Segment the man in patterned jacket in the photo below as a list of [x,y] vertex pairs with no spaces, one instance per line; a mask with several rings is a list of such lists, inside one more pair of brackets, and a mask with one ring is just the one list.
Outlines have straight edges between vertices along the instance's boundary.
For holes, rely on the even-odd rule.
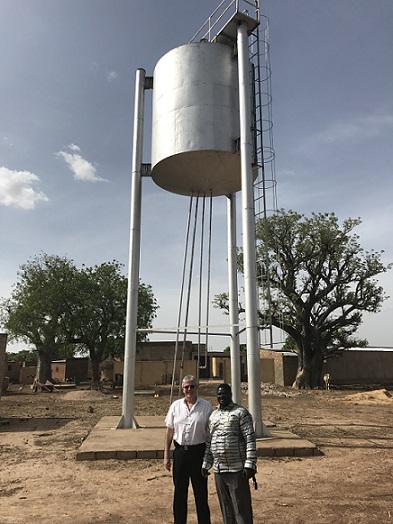
[[231,387],[225,383],[218,386],[217,391],[218,408],[212,412],[209,421],[209,434],[206,445],[206,449],[202,466],[202,473],[206,478],[209,474],[208,470],[213,466],[216,488],[224,524],[253,524],[253,519],[249,479],[254,478],[256,471],[256,439],[251,414],[243,407],[232,402],[232,394]]

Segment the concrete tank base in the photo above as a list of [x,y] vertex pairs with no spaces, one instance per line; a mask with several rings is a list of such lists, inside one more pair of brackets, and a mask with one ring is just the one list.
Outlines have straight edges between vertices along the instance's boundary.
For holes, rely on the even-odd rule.
[[[139,459],[163,459],[163,445],[165,428],[164,417],[156,416],[142,416],[137,418],[139,429],[115,429],[119,421],[119,416],[106,416],[100,420],[82,444],[76,454],[76,460],[101,460],[116,459],[120,460]],[[315,444],[301,438],[287,430],[272,426],[269,422],[265,424],[271,433],[271,437],[257,439],[257,457],[305,457],[318,456],[322,454]]]

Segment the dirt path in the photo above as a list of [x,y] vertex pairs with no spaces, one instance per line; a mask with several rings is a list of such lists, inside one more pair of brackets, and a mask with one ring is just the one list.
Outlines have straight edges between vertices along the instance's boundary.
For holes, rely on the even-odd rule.
[[[29,522],[60,524],[126,523],[131,524],[172,524],[172,480],[159,461],[119,461],[75,462],[75,451],[101,416],[121,414],[121,392],[99,394],[82,391],[71,393],[43,393],[34,395],[29,391],[15,389],[0,400],[0,524],[25,524]],[[263,417],[316,443],[323,453],[320,457],[304,458],[260,459],[258,463],[258,490],[253,492],[255,523],[285,524],[393,524],[393,398],[380,392],[322,391],[297,393],[289,389],[268,388],[263,398]],[[165,415],[168,405],[168,396],[164,394],[157,398],[150,396],[136,396],[136,415]],[[212,524],[222,523],[215,492],[213,480],[209,484]],[[201,395],[214,403],[214,386],[202,388]],[[189,510],[189,524],[196,524],[194,505],[190,497]]]

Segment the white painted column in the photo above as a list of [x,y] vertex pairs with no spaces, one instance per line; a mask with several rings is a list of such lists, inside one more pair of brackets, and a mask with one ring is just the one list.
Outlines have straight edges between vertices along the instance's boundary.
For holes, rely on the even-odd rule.
[[231,335],[230,352],[231,372],[231,384],[233,396],[233,401],[238,404],[242,404],[241,385],[240,352],[240,345],[238,333],[239,329],[238,296],[237,266],[236,245],[236,198],[235,194],[228,195],[227,208],[228,261],[229,302],[230,333]]
[[124,368],[122,411],[122,416],[117,428],[138,428],[137,423],[134,417],[135,364],[136,356],[136,338],[137,320],[139,277],[141,221],[141,176],[144,118],[145,71],[139,68],[136,72],[136,84],[134,110],[133,150],[132,163],[131,200],[130,223],[130,233],[128,279],[128,287],[126,321]]
[[253,190],[252,153],[250,87],[250,69],[247,27],[246,23],[239,23],[237,35],[238,53],[239,77],[240,140],[242,197],[242,219],[244,267],[245,302],[246,324],[247,359],[249,408],[254,420],[256,436],[263,437],[263,431],[261,397],[260,359],[259,349],[260,345],[257,306],[256,253],[254,200]]

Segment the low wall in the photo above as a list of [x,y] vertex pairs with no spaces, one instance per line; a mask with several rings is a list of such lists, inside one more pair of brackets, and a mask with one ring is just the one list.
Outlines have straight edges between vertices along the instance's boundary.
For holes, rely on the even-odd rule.
[[[135,386],[145,386],[159,384],[169,384],[172,382],[173,366],[173,360],[168,360],[160,361],[155,360],[151,361],[135,361]],[[182,377],[189,374],[196,376],[197,374],[197,360],[186,360],[183,364]],[[116,379],[124,374],[124,363],[115,361],[114,364],[112,377]],[[175,373],[175,382],[178,383],[180,374],[180,362],[177,362]],[[105,375],[110,376],[109,371]]]
[[[137,353],[136,357],[137,361],[152,361],[173,360],[175,347],[175,342],[171,341],[148,341],[140,343],[137,347]],[[184,360],[192,360],[193,343],[190,341],[185,341],[184,354],[183,353],[183,343],[177,353],[177,359],[182,359],[184,355]],[[204,348],[200,350],[203,352]]]
[[[135,385],[138,386],[160,384],[170,384],[172,380],[173,368],[173,361],[137,361],[135,368]],[[191,375],[196,376],[197,372],[197,360],[188,360],[183,363],[182,377],[190,374]],[[179,383],[180,371],[180,362],[176,365],[175,378],[175,383]]]
[[296,377],[297,369],[297,356],[283,352],[268,350],[260,350],[261,360],[269,360],[273,370],[269,376],[270,380],[265,380],[265,382],[269,382],[284,386],[292,386],[293,383]]
[[11,383],[19,383],[20,379],[20,368],[21,370],[23,364],[22,362],[14,361],[8,361],[7,369],[7,373],[6,374],[9,378]]
[[[386,386],[393,385],[393,351],[363,350],[346,350],[339,357],[330,359],[324,364],[323,373],[330,373],[330,384],[343,385],[357,385],[378,384]],[[297,367],[297,356],[284,352],[277,351],[261,350],[261,355],[274,361],[274,378],[273,382],[280,385],[291,387],[296,377]]]
[[344,351],[340,357],[332,359],[328,359],[324,367],[324,372],[330,374],[330,380],[331,384],[342,385],[358,384],[362,385],[368,384],[393,385],[393,351],[372,351],[366,349],[362,350],[350,350]]
[[24,385],[34,384],[33,383],[33,382],[36,376],[36,371],[37,367],[34,365],[35,366],[30,366],[22,367],[20,370],[20,378],[19,382]]
[[[274,361],[270,358],[263,358],[263,356],[260,360],[260,365],[261,383],[274,383],[275,377]],[[230,358],[225,358],[227,359],[223,359],[223,382],[231,383],[231,367]],[[241,378],[242,382],[247,382],[247,367],[246,372]]]

